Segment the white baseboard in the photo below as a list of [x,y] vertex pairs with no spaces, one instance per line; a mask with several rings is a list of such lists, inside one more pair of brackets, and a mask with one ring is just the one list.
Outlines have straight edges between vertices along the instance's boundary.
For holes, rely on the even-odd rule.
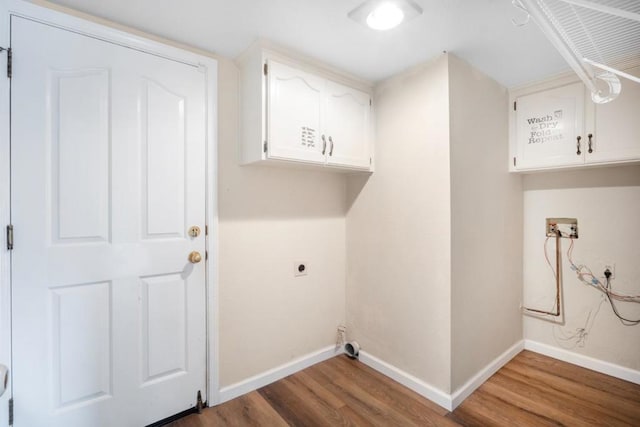
[[524,340],[524,349],[528,350],[560,360],[598,372],[628,381],[636,384],[640,384],[640,371],[635,370],[580,354],[556,347],[531,340]]
[[[534,341],[524,340],[515,344],[491,362],[451,395],[390,364],[364,351],[360,351],[359,360],[375,370],[405,386],[442,407],[451,411],[458,406],[490,377],[520,352],[525,349],[637,384],[640,384],[640,371],[635,370]],[[336,352],[334,345],[301,357],[285,364],[221,389],[219,393],[219,403],[225,402],[262,387],[342,353],[341,349]]]
[[495,373],[510,361],[514,357],[524,349],[524,341],[521,340],[515,344],[487,365],[473,377],[462,386],[457,389],[451,396],[452,404],[452,410],[458,406],[479,387]]
[[272,383],[302,370],[313,365],[329,359],[343,352],[340,350],[336,351],[335,346],[333,345],[324,348],[291,361],[287,363],[259,374],[242,381],[220,389],[219,396],[219,403],[223,403]]
[[396,367],[373,356],[363,351],[360,352],[360,361],[412,390],[442,407],[450,411],[454,410],[459,405],[481,385],[490,377],[507,363],[521,351],[524,349],[524,341],[519,341],[487,365],[465,384],[456,390],[453,394],[449,394],[401,370]]
[[398,368],[366,352],[360,351],[359,356],[359,360],[363,363],[377,371],[401,384],[448,410],[452,410],[452,400],[450,395],[433,386]]

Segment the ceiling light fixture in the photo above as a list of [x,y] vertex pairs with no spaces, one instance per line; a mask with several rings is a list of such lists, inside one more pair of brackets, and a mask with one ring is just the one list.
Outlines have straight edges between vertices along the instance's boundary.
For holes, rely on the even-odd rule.
[[423,10],[411,0],[369,0],[347,14],[352,19],[375,30],[388,30],[393,28],[421,14]]
[[387,30],[395,27],[401,23],[404,18],[404,12],[393,3],[382,3],[369,14],[366,19],[366,22],[369,27],[376,30]]

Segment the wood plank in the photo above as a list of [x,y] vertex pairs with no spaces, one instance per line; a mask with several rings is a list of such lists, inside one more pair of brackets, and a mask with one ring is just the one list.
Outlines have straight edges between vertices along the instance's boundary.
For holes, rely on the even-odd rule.
[[640,426],[640,386],[524,350],[480,387],[453,412],[449,413],[421,396],[359,362],[340,356],[313,366],[261,389],[213,408],[205,409],[201,415],[191,415],[172,424],[171,427],[258,426],[430,426],[512,426],[516,425],[537,426],[577,425]]
[[315,398],[321,400],[334,409],[338,409],[344,407],[345,403],[332,394],[315,380],[305,371],[301,371],[290,377],[289,377],[291,381],[297,381],[300,387],[307,389],[311,395],[310,398]]
[[391,393],[380,393],[380,389],[385,389],[383,384],[375,385],[369,382],[361,381],[360,373],[354,370],[344,370],[338,368],[340,362],[333,359],[331,360],[339,363],[324,363],[316,367],[327,376],[334,378],[331,384],[325,386],[373,425],[414,425],[418,426],[437,425],[456,425],[449,420],[430,411],[427,407],[423,407],[423,413],[418,415],[415,409],[410,413],[405,411],[406,407],[394,399],[390,399],[388,395],[397,396]]
[[526,350],[520,353],[511,361],[515,364],[522,365],[526,365],[532,368],[547,372],[555,376],[571,380],[580,379],[580,383],[586,386],[606,392],[623,398],[632,400],[640,404],[640,386],[636,384],[594,371]]
[[378,400],[387,404],[399,411],[416,423],[423,425],[439,425],[443,423],[442,418],[448,411],[429,401],[389,378],[374,371],[357,361],[353,361],[345,357],[337,357],[328,361],[327,366],[346,375],[350,372],[354,373],[348,379]]
[[539,390],[527,383],[506,376],[499,372],[492,377],[490,382],[485,383],[483,391],[494,396],[503,398],[514,406],[524,411],[546,416],[565,425],[575,424],[586,425],[596,425],[604,420],[610,421],[605,415],[589,409],[582,405],[578,406],[569,404],[564,400],[560,400],[546,392]]
[[325,420],[319,418],[319,415],[315,408],[305,402],[289,388],[283,379],[279,381],[257,390],[264,398],[280,415],[289,425],[322,426],[330,426],[330,423]]
[[344,406],[339,409],[340,412],[346,420],[350,420],[348,426],[353,426],[364,427],[375,426],[371,422],[367,421],[364,417],[350,407],[348,406]]
[[[322,392],[314,391],[313,387],[304,382],[303,375],[294,375],[284,379],[282,383],[288,391],[288,395],[282,400],[287,400],[289,405],[295,400],[294,408],[303,407],[311,413],[314,425],[348,425],[350,424],[337,409],[346,405],[342,401],[325,389]],[[287,417],[287,421],[295,425],[310,425],[310,422],[300,423],[292,417]],[[300,417],[297,413],[295,418]]]
[[623,423],[632,424],[640,419],[640,404],[626,398],[612,394],[600,389],[595,389],[582,383],[582,377],[577,377],[571,380],[560,376],[556,376],[529,366],[515,363],[503,368],[500,373],[508,378],[525,383],[535,388],[538,393],[547,395],[555,402],[559,402],[563,405],[580,411],[593,412],[595,416],[617,419]]
[[422,396],[392,379],[382,374],[365,364],[349,358],[345,356],[333,358],[337,361],[344,362],[343,365],[347,366],[351,369],[355,368],[363,373],[362,378],[369,378],[371,382],[383,382],[388,391],[392,390],[393,394],[397,393],[401,395],[400,399],[406,399],[407,404],[416,405],[416,404],[426,408],[435,413],[442,416],[446,415],[449,412],[444,408]]
[[506,396],[496,396],[486,392],[483,385],[460,405],[449,417],[464,426],[561,426],[562,424],[546,416],[533,413],[524,408],[517,406]]
[[226,426],[232,427],[253,426],[259,427],[264,426],[284,427],[289,425],[286,422],[262,396],[255,391],[214,407],[205,409],[202,414],[194,414],[184,418],[179,425],[170,424],[171,427],[203,427]]

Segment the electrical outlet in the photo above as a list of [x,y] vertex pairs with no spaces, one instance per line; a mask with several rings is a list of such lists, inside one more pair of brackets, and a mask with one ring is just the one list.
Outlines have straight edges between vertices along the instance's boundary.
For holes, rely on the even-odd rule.
[[546,218],[546,224],[545,233],[547,237],[556,237],[559,230],[562,237],[578,239],[578,222],[576,218]]
[[294,263],[294,276],[298,277],[301,276],[306,276],[308,273],[308,263],[306,262],[301,262],[299,261]]
[[599,274],[600,278],[606,278],[604,274],[604,272],[608,269],[611,273],[610,279],[614,279],[615,277],[615,263],[604,263]]

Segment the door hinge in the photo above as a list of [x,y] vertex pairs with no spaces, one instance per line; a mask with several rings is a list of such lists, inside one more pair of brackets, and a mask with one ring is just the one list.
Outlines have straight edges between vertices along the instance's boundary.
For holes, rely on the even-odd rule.
[[268,146],[267,141],[264,141],[263,148],[263,152],[266,153],[267,153],[267,150]]
[[208,234],[208,225],[205,225],[205,236],[208,236],[209,232]]
[[514,101],[513,106],[514,111],[518,110],[517,109],[517,103],[518,102]]
[[370,157],[370,165],[372,165],[372,157]]
[[266,62],[263,66],[263,72],[265,76],[268,75],[268,65]]
[[205,251],[205,261],[209,260],[208,259],[208,251]]
[[372,100],[370,97],[370,106],[372,106]]
[[13,250],[14,244],[14,230],[13,225],[7,225],[6,230],[6,234],[7,250]]
[[5,51],[7,52],[7,77],[10,78],[12,77],[12,49],[10,48],[4,48],[0,47],[0,52]]
[[13,425],[14,419],[14,414],[13,407],[14,405],[13,398],[10,398],[8,402],[8,413],[9,411],[8,418],[9,418],[8,423],[9,425]]
[[513,157],[513,165],[515,168],[516,164],[516,157]]

